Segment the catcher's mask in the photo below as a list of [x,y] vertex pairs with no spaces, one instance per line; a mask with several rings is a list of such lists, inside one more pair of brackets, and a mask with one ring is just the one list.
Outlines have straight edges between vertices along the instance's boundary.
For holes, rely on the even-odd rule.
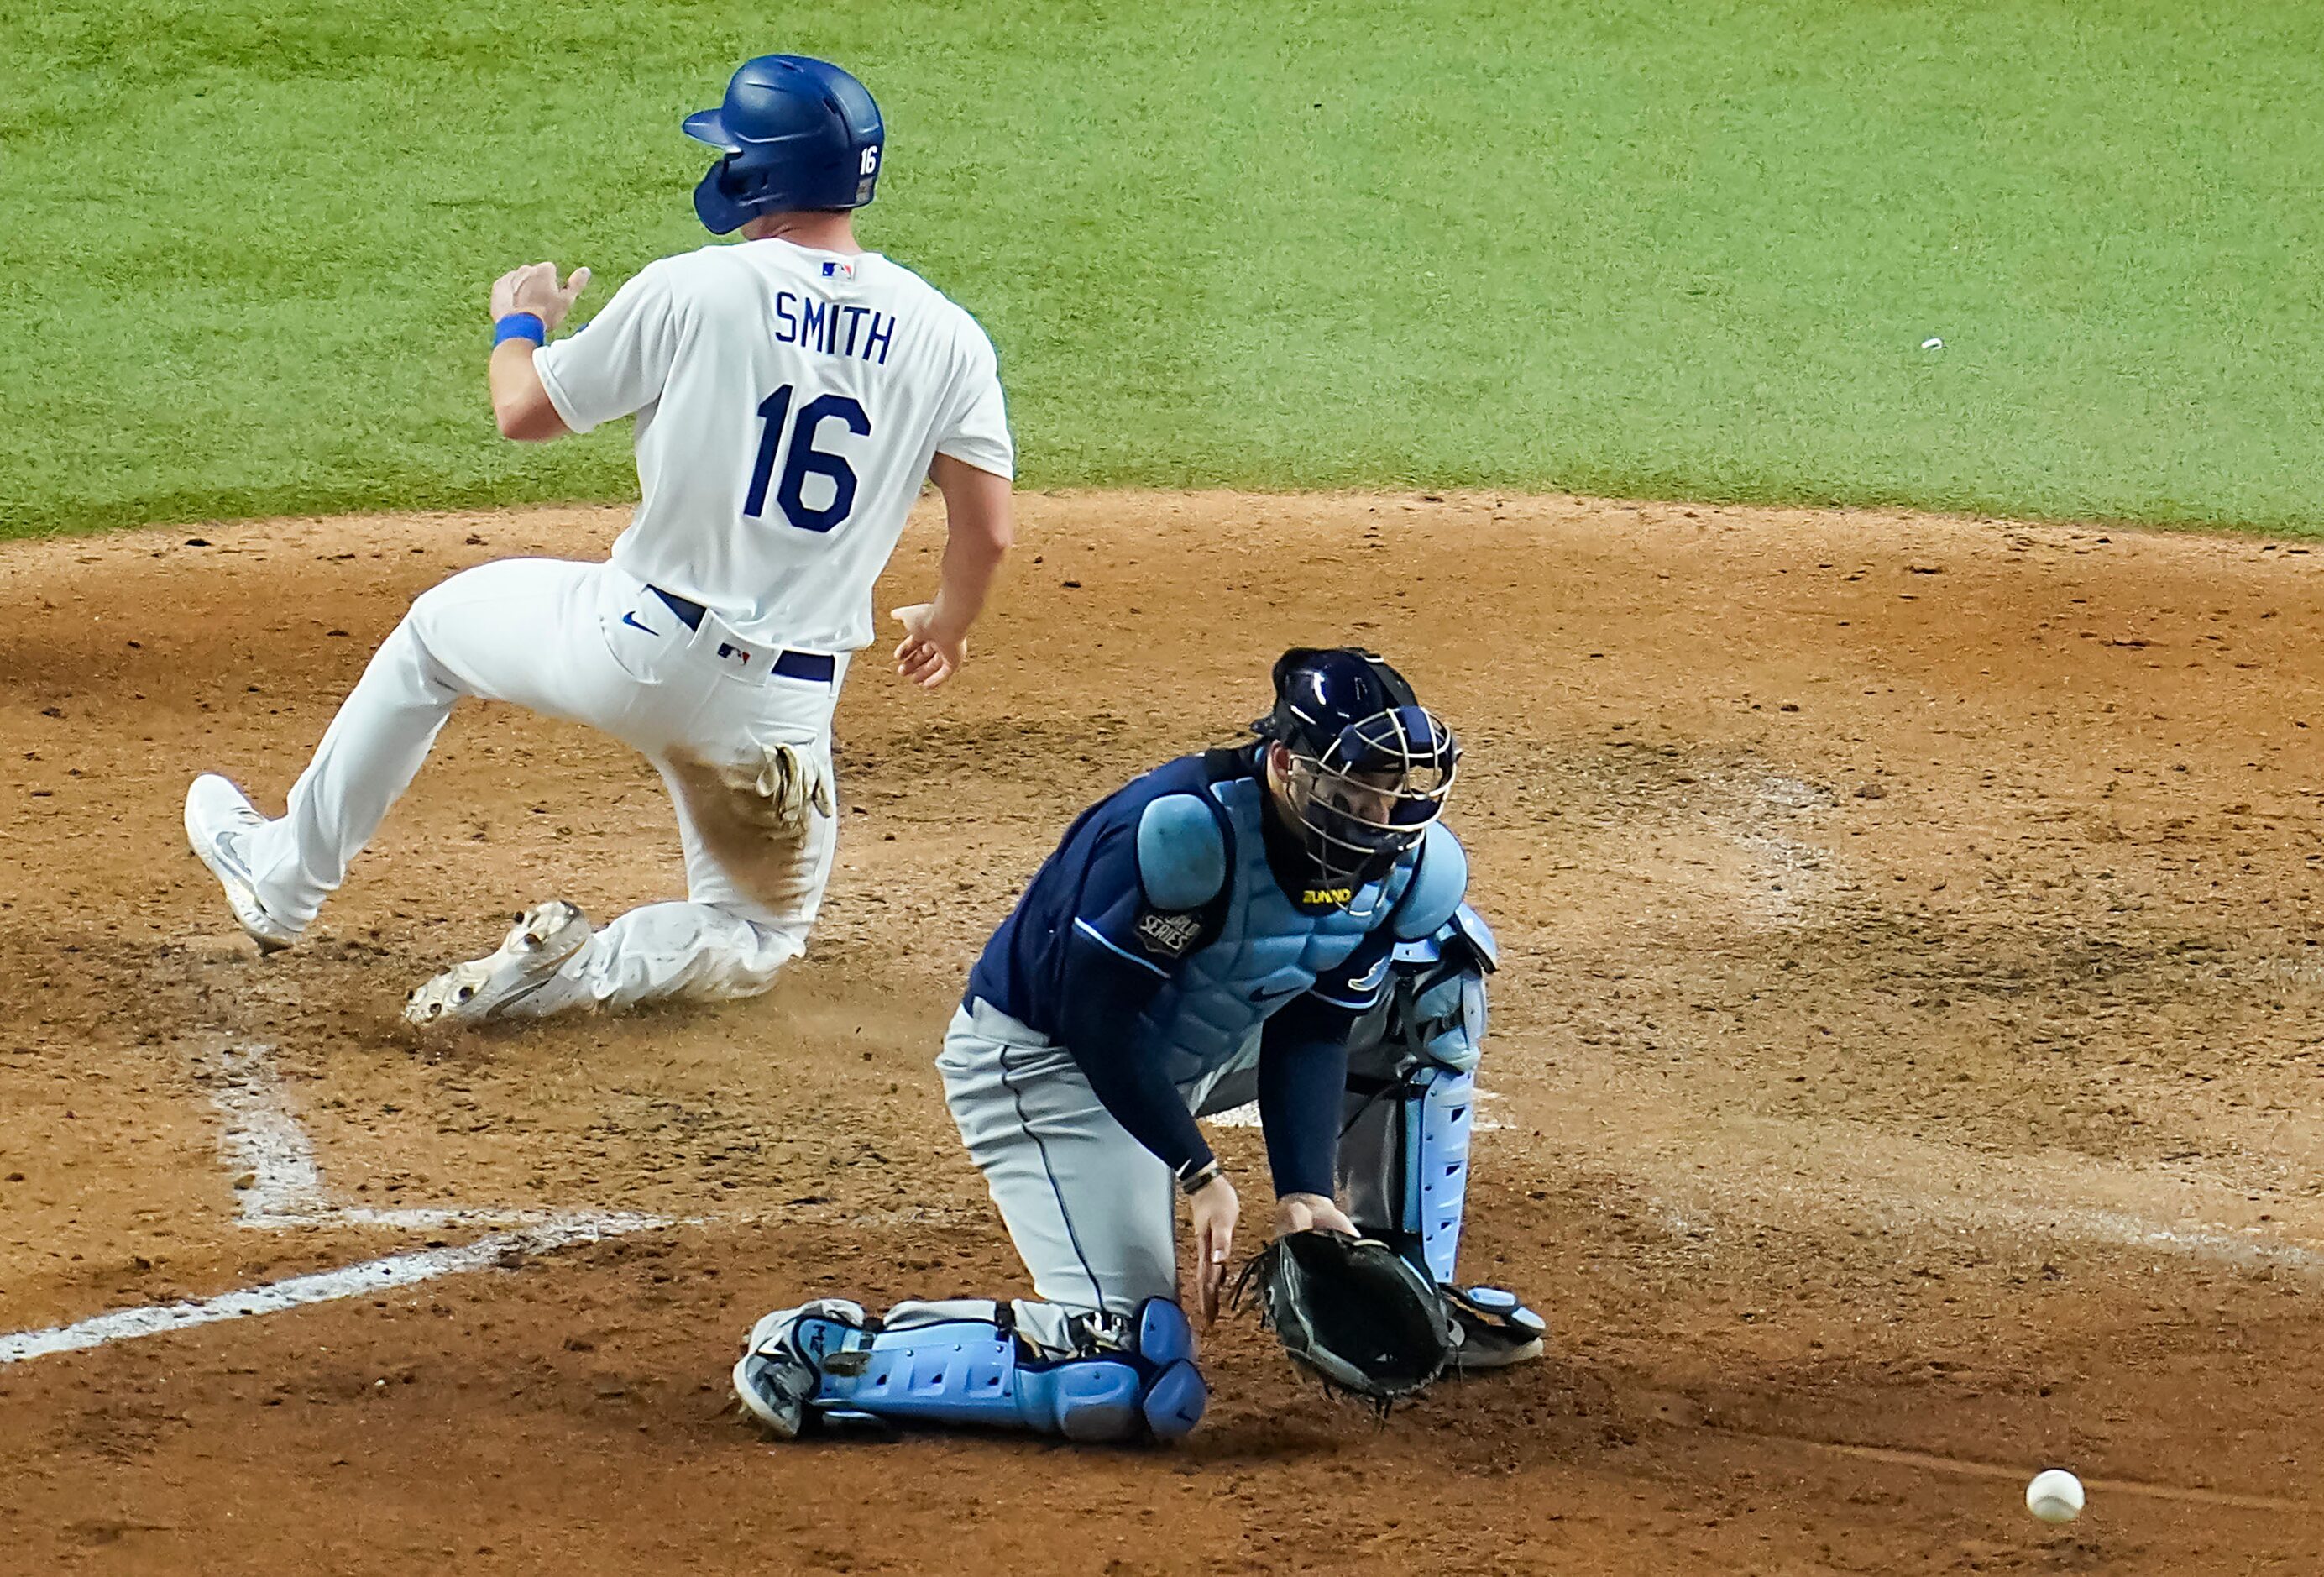
[[1417,702],[1409,682],[1377,655],[1355,648],[1289,650],[1274,666],[1275,707],[1252,725],[1259,737],[1285,745],[1293,761],[1286,792],[1320,886],[1353,891],[1385,876],[1442,814],[1456,775],[1461,748],[1449,728]]

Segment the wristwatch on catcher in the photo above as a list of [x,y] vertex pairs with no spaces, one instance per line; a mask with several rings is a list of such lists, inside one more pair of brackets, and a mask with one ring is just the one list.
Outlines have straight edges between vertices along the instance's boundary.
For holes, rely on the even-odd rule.
[[1183,1194],[1191,1196],[1223,1174],[1219,1160],[1213,1157],[1197,1166],[1191,1161],[1178,1170],[1176,1175],[1177,1185]]

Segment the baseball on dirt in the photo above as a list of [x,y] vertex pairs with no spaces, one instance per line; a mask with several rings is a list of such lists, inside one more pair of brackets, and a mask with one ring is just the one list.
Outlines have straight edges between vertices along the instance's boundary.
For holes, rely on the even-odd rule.
[[2049,1469],[2036,1475],[2028,1485],[2025,1497],[2027,1508],[2035,1517],[2046,1523],[2061,1524],[2076,1520],[2085,1507],[2084,1487],[2073,1473],[2061,1469]]

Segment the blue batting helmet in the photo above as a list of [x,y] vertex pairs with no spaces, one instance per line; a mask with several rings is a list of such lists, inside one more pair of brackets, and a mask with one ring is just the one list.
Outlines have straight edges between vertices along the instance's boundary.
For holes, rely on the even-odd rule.
[[1457,770],[1461,747],[1448,727],[1419,704],[1409,682],[1379,656],[1358,649],[1293,649],[1277,660],[1272,672],[1277,701],[1268,715],[1252,724],[1255,733],[1288,749],[1294,763],[1287,791],[1312,862],[1327,886],[1379,880],[1441,815]]
[[695,199],[697,215],[713,234],[726,235],[761,214],[793,210],[855,208],[872,201],[885,136],[881,115],[867,88],[848,72],[825,61],[795,55],[766,55],[746,61],[731,78],[721,106],[687,116],[684,132],[724,153],[696,186]]

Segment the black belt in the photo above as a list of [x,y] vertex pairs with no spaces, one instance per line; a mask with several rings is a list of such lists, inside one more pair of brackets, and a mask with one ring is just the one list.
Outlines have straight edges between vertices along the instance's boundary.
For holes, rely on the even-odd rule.
[[[770,670],[776,676],[813,682],[832,683],[836,672],[836,659],[830,655],[786,649],[778,654]],[[647,587],[690,630],[698,631],[708,611],[705,605],[655,586]],[[720,656],[748,656],[739,649],[729,646],[722,649]]]

